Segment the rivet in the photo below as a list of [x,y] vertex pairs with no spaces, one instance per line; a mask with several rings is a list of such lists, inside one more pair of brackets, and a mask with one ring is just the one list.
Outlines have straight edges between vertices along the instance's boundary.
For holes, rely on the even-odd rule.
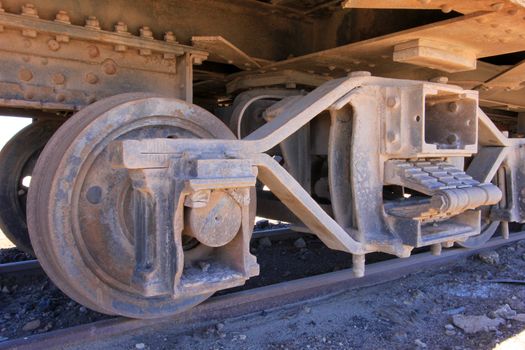
[[55,22],[57,22],[65,24],[71,24],[69,15],[68,15],[66,11],[62,10],[59,10],[55,18]]
[[97,76],[93,73],[87,73],[85,76],[85,81],[90,84],[96,84],[99,80]]
[[102,66],[104,73],[106,73],[108,75],[113,75],[117,72],[117,68],[115,63],[113,61],[109,60],[107,61],[105,61]]
[[173,32],[171,31],[169,31],[164,34],[164,40],[167,42],[174,43],[176,42],[176,38]]
[[92,45],[88,46],[88,54],[90,58],[95,58],[99,56],[100,54],[99,50],[96,46]]
[[387,101],[387,105],[389,108],[393,108],[397,107],[398,103],[398,98],[394,96],[390,97],[388,97]]
[[33,74],[32,73],[29,69],[23,68],[19,71],[19,79],[23,81],[29,81],[33,78]]
[[29,3],[28,3],[22,6],[22,15],[27,16],[38,18],[38,14],[36,8],[33,4]]
[[449,103],[447,107],[449,111],[450,112],[455,113],[459,110],[459,106],[456,102],[452,102],[450,103]]
[[148,39],[153,39],[153,34],[149,26],[144,26],[139,29],[140,35],[140,37]]
[[445,4],[441,6],[441,11],[444,13],[450,13],[452,11],[452,7],[450,6],[451,5]]
[[495,3],[491,5],[491,8],[495,11],[499,11],[504,7],[504,3],[500,2],[496,3]]
[[54,74],[52,78],[53,83],[57,85],[63,85],[65,82],[65,76],[63,74],[59,73],[55,74]]
[[48,44],[48,48],[52,51],[56,51],[59,50],[60,46],[59,42],[53,39],[51,39],[46,43]]
[[85,27],[97,30],[100,30],[100,24],[98,20],[95,16],[88,16],[86,19]]
[[398,135],[397,133],[393,131],[389,131],[387,134],[387,138],[388,142],[393,143],[393,142],[397,141]]

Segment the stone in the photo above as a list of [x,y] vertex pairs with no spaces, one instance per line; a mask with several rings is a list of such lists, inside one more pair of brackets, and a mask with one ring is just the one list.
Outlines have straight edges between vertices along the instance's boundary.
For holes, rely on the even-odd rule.
[[201,268],[202,272],[207,272],[209,269],[211,265],[209,263],[201,261],[201,262],[198,263],[199,267]]
[[510,318],[512,320],[514,320],[520,322],[525,323],[525,314],[523,313],[519,313],[521,314],[518,314]]
[[494,265],[496,265],[500,263],[500,259],[499,254],[495,251],[486,251],[478,254],[478,258],[483,262],[487,264]]
[[306,248],[307,245],[306,244],[305,240],[302,238],[298,238],[298,239],[294,241],[294,246],[299,249]]
[[79,309],[80,312],[82,313],[86,313],[87,311],[87,309],[83,306],[82,305]]
[[225,325],[222,323],[217,323],[215,327],[217,331],[221,331],[224,327]]
[[446,330],[455,330],[455,329],[454,325],[450,324],[446,324],[445,327]]
[[247,336],[243,334],[240,334],[239,337],[240,340],[246,340]]
[[455,326],[463,330],[465,333],[470,334],[479,332],[484,331],[497,330],[497,327],[505,323],[505,320],[501,318],[492,319],[484,315],[480,316],[468,316],[461,314],[457,314],[452,317],[452,321]]
[[415,343],[417,347],[422,348],[426,348],[427,346],[428,345],[419,339],[417,339],[413,342]]
[[141,350],[139,349],[143,349],[145,348],[145,344],[143,343],[137,343],[136,345],[135,343],[135,348]]
[[25,324],[22,329],[25,331],[31,331],[36,329],[39,328],[41,323],[39,319],[35,319],[37,320],[33,320]]
[[261,237],[263,238],[259,239],[259,246],[262,247],[271,247],[272,245],[272,244],[271,240],[267,237]]
[[498,318],[510,319],[518,314],[517,313],[517,312],[511,309],[511,308],[507,303],[496,310],[492,312],[491,312],[490,316],[494,318]]

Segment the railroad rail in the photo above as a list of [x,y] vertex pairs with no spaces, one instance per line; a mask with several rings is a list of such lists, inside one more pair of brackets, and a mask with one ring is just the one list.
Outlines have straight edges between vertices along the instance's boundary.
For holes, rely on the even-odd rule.
[[182,333],[188,325],[244,315],[300,302],[305,300],[332,295],[352,289],[372,286],[398,279],[408,274],[443,265],[467,257],[485,250],[493,249],[525,239],[525,230],[510,235],[510,239],[496,238],[491,240],[482,247],[474,249],[458,248],[445,250],[439,255],[433,255],[429,252],[420,253],[405,259],[395,259],[374,263],[367,266],[367,274],[361,278],[355,278],[352,269],[347,269],[275,284],[213,297],[192,309],[179,314],[161,319],[132,319],[119,317],[27,337],[7,341],[0,344],[0,349],[48,349],[75,343],[79,341],[88,342],[124,333],[133,332],[145,327],[169,323],[174,327],[179,327]]
[[[0,275],[20,274],[21,273],[25,274],[28,273],[37,273],[42,272],[40,263],[35,259],[31,260],[20,261],[14,262],[4,263],[0,264]],[[273,239],[281,239],[290,238],[294,236],[298,236],[303,234],[303,233],[296,231],[291,230],[289,226],[283,227],[278,227],[266,229],[254,230],[252,237],[252,240],[259,239],[265,237]]]

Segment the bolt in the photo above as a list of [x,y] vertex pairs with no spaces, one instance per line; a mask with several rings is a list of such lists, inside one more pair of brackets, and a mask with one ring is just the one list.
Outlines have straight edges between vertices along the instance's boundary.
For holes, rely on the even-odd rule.
[[65,101],[65,97],[66,98],[64,94],[57,94],[56,97],[57,102],[61,102]]
[[127,26],[124,22],[120,21],[114,26],[115,32],[123,34],[131,34],[128,32],[128,28]]
[[65,82],[65,76],[63,74],[59,73],[55,74],[54,74],[52,78],[52,82],[57,85],[63,85]]
[[38,18],[38,14],[36,8],[33,4],[29,3],[22,6],[22,15]]
[[97,76],[95,74],[91,73],[87,73],[85,77],[85,81],[90,84],[96,84],[99,80]]
[[100,54],[99,50],[96,46],[92,45],[88,46],[88,54],[90,58],[95,58],[99,56]]
[[173,32],[171,31],[169,31],[164,34],[164,40],[167,42],[174,43],[176,42],[176,38]]
[[125,52],[127,50],[127,46],[126,45],[118,44],[114,46],[114,50],[118,52]]
[[57,14],[56,13],[55,21],[58,22],[66,24],[71,24],[69,15],[68,15],[66,11],[62,10],[59,10]]
[[19,71],[19,79],[23,81],[29,81],[33,78],[33,74],[32,73],[29,69],[24,68]]
[[448,78],[448,77],[443,76],[440,76],[430,79],[431,83],[432,82],[443,84],[447,84],[449,79]]
[[140,37],[148,39],[153,39],[153,34],[151,30],[148,26],[143,26],[143,27],[139,29],[140,35]]
[[103,68],[104,73],[105,73],[108,75],[113,75],[117,72],[117,68],[115,63],[113,61],[109,60],[108,60],[104,62],[102,66]]
[[86,22],[85,27],[97,30],[101,30],[99,20],[94,16],[88,16],[86,20]]
[[60,46],[59,42],[53,39],[51,39],[46,43],[48,44],[48,48],[52,51],[56,51],[59,50]]
[[452,113],[456,113],[459,109],[459,107],[458,103],[454,102],[450,102],[447,107],[448,111]]

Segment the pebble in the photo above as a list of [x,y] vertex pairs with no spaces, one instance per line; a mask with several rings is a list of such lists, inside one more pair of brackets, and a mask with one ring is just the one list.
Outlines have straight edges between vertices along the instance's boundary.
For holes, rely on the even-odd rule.
[[428,345],[419,339],[416,339],[414,342],[418,347],[424,348],[428,347],[426,346]]
[[239,337],[240,340],[246,340],[247,336],[243,334],[240,334]]
[[263,238],[259,239],[259,246],[262,247],[271,247],[272,245],[272,244],[271,240],[267,237],[261,237]]
[[87,311],[87,309],[83,306],[82,305],[79,309],[80,312],[82,313],[86,313]]
[[217,331],[221,331],[224,327],[225,325],[222,323],[217,323],[215,327]]
[[489,313],[491,317],[495,318],[500,317],[498,318],[510,319],[516,316],[517,312],[513,310],[512,309],[508,304],[505,304],[493,312]]
[[294,245],[295,247],[300,249],[302,248],[306,248],[307,245],[306,244],[305,240],[302,238],[298,238],[298,239],[294,241]]
[[309,313],[311,312],[311,308],[307,306],[305,306],[304,305],[303,310],[305,313]]
[[36,329],[39,328],[41,323],[39,319],[35,319],[37,320],[33,320],[25,324],[22,329],[25,331],[31,331]]
[[455,330],[455,329],[454,325],[450,324],[446,324],[445,327],[446,330]]
[[203,272],[207,272],[209,269],[211,265],[209,263],[205,262],[202,262],[202,261],[198,263],[199,266]]
[[500,259],[499,254],[495,251],[486,251],[478,254],[478,258],[483,262],[487,264],[494,265],[496,265],[500,263]]
[[143,349],[145,348],[145,344],[143,343],[137,343],[136,345],[135,343],[135,348],[138,349]]
[[484,315],[478,316],[468,316],[461,314],[452,316],[452,321],[455,326],[461,329],[468,334],[476,333],[482,331],[497,330],[497,327],[505,323],[505,320],[501,318],[492,319]]

